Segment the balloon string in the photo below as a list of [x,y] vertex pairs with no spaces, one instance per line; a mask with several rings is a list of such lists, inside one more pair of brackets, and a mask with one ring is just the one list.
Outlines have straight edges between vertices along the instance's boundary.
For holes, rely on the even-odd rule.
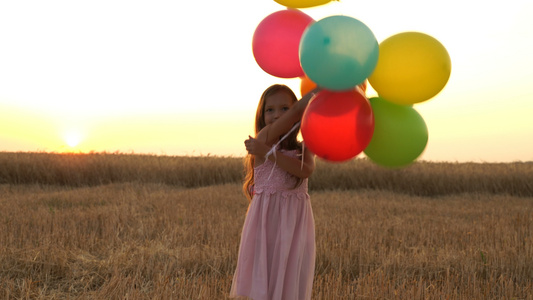
[[302,146],[301,159],[301,171],[303,170],[304,162],[304,152],[305,148],[304,146],[304,142],[302,142]]
[[[276,151],[281,142],[289,136],[293,131],[297,129],[301,122],[297,122],[278,142],[272,146],[272,148],[266,153],[265,157],[266,161],[270,155],[274,155],[274,164],[270,173],[268,179],[269,181],[274,171],[276,165],[277,159]],[[303,170],[303,158],[302,156],[302,162],[301,167]],[[302,154],[303,156],[303,151]]]

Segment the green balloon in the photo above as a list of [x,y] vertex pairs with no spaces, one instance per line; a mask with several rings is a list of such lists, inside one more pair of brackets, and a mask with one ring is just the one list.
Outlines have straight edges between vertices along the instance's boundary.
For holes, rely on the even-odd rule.
[[408,165],[418,158],[424,150],[427,144],[428,138],[428,132],[427,127],[421,115],[411,106],[398,105],[387,101],[382,98],[376,97],[369,99],[373,110],[375,120],[374,131],[371,141],[364,151],[365,155],[374,162],[379,165],[392,168],[398,168]]

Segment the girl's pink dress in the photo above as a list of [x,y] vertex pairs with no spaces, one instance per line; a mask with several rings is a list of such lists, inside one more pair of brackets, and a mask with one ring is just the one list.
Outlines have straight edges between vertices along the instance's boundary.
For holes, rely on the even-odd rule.
[[[286,172],[267,159],[263,164],[254,169],[255,193],[249,207],[242,232],[237,266],[234,276],[230,293],[230,297],[243,297],[258,300],[287,299],[285,300],[311,299],[315,262],[315,237],[314,220],[308,191],[308,183],[306,178],[300,186],[294,189],[297,178]],[[296,156],[299,151],[283,151],[287,155]]]

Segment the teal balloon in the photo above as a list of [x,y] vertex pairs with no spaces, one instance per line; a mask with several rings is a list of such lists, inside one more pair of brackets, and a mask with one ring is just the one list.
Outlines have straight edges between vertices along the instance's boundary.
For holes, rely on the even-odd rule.
[[316,22],[307,28],[301,38],[299,52],[301,66],[307,76],[318,85],[333,91],[342,91],[351,89],[365,81],[373,72],[377,64],[379,53],[379,45],[372,31],[362,22],[351,17],[338,15],[327,17]]
[[365,155],[371,160],[379,165],[392,168],[397,168],[407,166],[417,159],[422,153],[427,145],[428,137],[428,132],[426,124],[421,115],[411,106],[407,106],[395,104],[378,97],[369,99],[375,117],[374,132],[370,142],[364,151]]

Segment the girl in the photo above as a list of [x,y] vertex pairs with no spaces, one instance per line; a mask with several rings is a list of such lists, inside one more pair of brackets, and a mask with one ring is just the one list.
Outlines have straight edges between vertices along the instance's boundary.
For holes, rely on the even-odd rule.
[[308,193],[307,179],[312,173],[315,166],[313,154],[303,149],[297,140],[298,128],[295,124],[300,120],[309,101],[319,88],[315,89],[298,101],[293,92],[286,85],[273,85],[265,90],[260,99],[256,113],[255,126],[255,138],[250,137],[244,142],[248,153],[246,164],[247,170],[243,190],[250,202],[242,232],[237,265],[229,297],[242,297],[256,300],[279,299],[311,299],[315,262],[315,241],[314,220]]

